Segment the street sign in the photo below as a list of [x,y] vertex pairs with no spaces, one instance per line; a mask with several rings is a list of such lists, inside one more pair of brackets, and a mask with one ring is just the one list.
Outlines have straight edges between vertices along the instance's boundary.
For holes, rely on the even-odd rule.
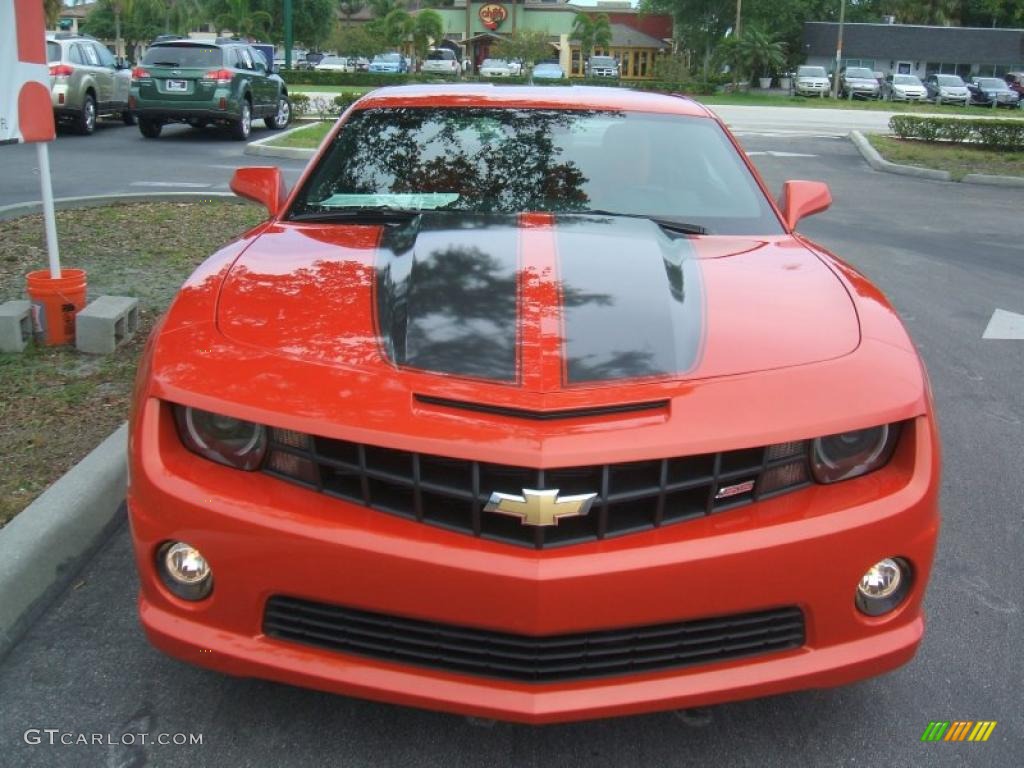
[[56,136],[51,102],[47,62],[43,5],[39,0],[0,0],[0,144],[52,141]]

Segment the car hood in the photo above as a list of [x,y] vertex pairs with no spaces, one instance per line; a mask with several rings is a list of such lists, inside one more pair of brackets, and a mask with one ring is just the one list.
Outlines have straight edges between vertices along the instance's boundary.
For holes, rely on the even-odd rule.
[[402,370],[439,376],[453,376],[547,391],[633,380],[683,380],[723,376],[815,363],[849,354],[860,344],[857,313],[843,283],[822,259],[793,237],[673,237],[648,220],[616,217],[528,215],[522,216],[426,214],[399,225],[276,224],[267,228],[236,261],[222,284],[217,313],[219,331],[234,341],[293,358],[372,372]]

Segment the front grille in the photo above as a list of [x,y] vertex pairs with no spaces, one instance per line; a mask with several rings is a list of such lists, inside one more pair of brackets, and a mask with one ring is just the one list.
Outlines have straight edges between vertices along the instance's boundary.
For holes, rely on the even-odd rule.
[[689,621],[564,635],[529,636],[414,620],[282,596],[272,596],[266,606],[263,630],[267,636],[363,656],[480,676],[538,683],[575,679],[634,674],[726,660],[795,648],[804,644],[805,630],[803,613],[795,607]]
[[[581,543],[660,527],[713,514],[809,485],[805,442],[709,454],[635,462],[546,469],[527,468],[409,452],[273,429],[264,472],[334,497],[421,522],[492,540],[539,548]],[[525,490],[558,490],[560,496],[597,493],[588,515],[562,518],[553,526],[524,525],[518,518],[483,511],[493,492],[519,495]]]

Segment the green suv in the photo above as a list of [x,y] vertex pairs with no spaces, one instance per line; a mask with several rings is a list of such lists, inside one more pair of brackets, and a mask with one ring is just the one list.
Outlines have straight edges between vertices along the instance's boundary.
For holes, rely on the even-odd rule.
[[47,38],[46,44],[52,102],[55,118],[60,122],[69,123],[80,133],[87,135],[94,133],[98,117],[119,115],[128,126],[134,122],[128,107],[130,84],[129,72],[117,64],[112,54],[98,41],[88,36],[59,33]]
[[184,40],[176,40],[153,44],[132,72],[130,108],[137,117],[141,134],[149,139],[158,137],[164,124],[171,122],[183,122],[198,128],[211,124],[226,125],[235,139],[244,140],[249,136],[252,119],[263,119],[268,129],[284,128],[290,122],[291,112],[286,85],[259,51],[248,43],[235,41],[214,43]]

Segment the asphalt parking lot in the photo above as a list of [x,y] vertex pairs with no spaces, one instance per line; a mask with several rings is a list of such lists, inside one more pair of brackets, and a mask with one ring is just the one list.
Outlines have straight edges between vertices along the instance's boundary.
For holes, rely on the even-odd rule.
[[[232,679],[174,662],[148,647],[135,618],[136,582],[126,527],[122,527],[8,657],[0,661],[0,766],[387,765],[447,766],[630,766],[1019,765],[1024,751],[1023,665],[1024,643],[1024,491],[1020,482],[1024,452],[1024,341],[983,341],[982,334],[995,308],[1024,313],[1024,194],[1019,190],[935,182],[873,172],[845,139],[740,129],[740,139],[774,191],[788,178],[821,179],[832,185],[833,209],[801,224],[801,230],[862,270],[887,293],[907,324],[929,367],[944,446],[943,525],[937,561],[926,604],[928,625],[922,650],[911,664],[889,675],[841,689],[811,691],[680,714],[672,713],[540,728],[490,723],[350,699],[253,680]],[[240,145],[225,139],[182,132],[154,144],[112,126],[93,139],[67,138],[126,166],[149,156],[178,167],[179,177],[125,175],[125,188],[139,181],[182,181],[225,190],[231,167],[245,162]],[[71,745],[27,744],[28,729],[54,729],[71,734],[201,734],[203,743],[189,746],[126,744]],[[922,743],[919,739],[930,720],[998,720],[987,743]],[[79,194],[83,180],[54,180],[58,196]],[[10,180],[0,181],[0,205],[13,202]],[[82,155],[73,176],[99,163]],[[292,181],[302,164],[285,162],[286,174]]]

